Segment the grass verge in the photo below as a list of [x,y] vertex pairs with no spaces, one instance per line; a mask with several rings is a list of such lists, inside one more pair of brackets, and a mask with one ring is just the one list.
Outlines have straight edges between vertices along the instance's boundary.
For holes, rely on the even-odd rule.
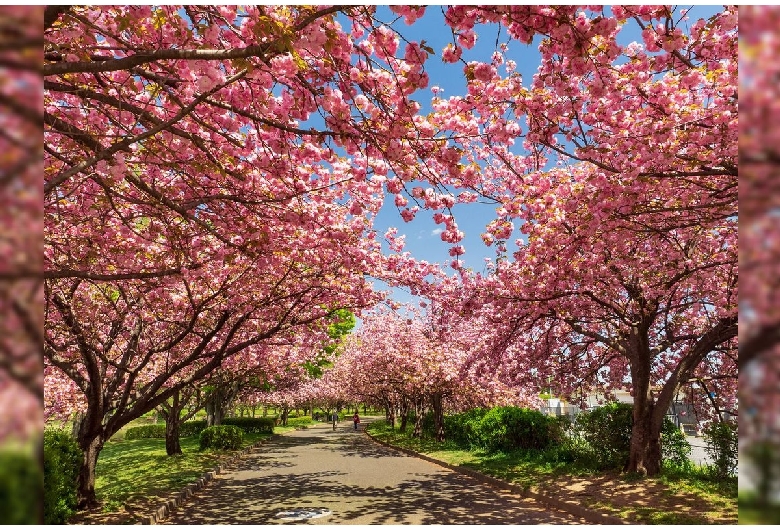
[[547,453],[524,451],[490,454],[476,450],[466,450],[450,442],[438,443],[429,437],[411,438],[411,428],[405,434],[393,429],[384,421],[376,421],[368,427],[369,433],[381,441],[426,455],[449,464],[464,466],[505,481],[533,488],[535,491],[590,508],[604,514],[619,517],[633,524],[737,524],[737,479],[715,480],[703,469],[695,467],[689,470],[666,470],[660,476],[651,478],[616,472],[596,472],[571,462],[551,461]]

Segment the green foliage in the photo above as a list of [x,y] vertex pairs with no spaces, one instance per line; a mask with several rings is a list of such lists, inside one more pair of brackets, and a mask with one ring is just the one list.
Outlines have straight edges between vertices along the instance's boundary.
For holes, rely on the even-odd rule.
[[[238,427],[245,433],[264,433],[273,434],[276,419],[272,417],[261,417],[257,418],[245,417],[231,417],[229,418],[224,418],[222,422],[223,425],[230,425]],[[310,424],[311,422],[311,418],[307,417]]]
[[[350,310],[345,309],[336,310],[329,318],[333,321],[328,326],[327,332],[330,338],[335,339],[339,339],[351,332],[357,322],[355,316]],[[326,348],[327,353],[332,353],[335,348]]]
[[713,462],[711,468],[711,472],[718,477],[727,477],[735,474],[738,461],[738,431],[736,422],[713,422],[704,429],[703,433],[706,444],[705,450]]
[[326,317],[329,322],[327,329],[327,335],[334,340],[323,348],[324,357],[305,362],[302,366],[312,378],[321,378],[324,368],[330,368],[333,364],[331,360],[332,356],[341,343],[344,336],[350,333],[356,324],[356,320],[354,314],[350,311],[346,309],[339,309],[334,311]]
[[43,479],[40,464],[29,453],[14,449],[0,450],[0,509],[0,523],[9,525],[26,524],[41,524],[41,508],[40,503]]
[[[229,417],[222,420],[222,425],[231,425],[239,427],[245,433],[268,433],[272,435],[275,423],[275,418],[269,417],[252,418],[248,417]],[[153,424],[129,428],[125,433],[125,440],[146,439],[160,439],[165,438],[165,424]],[[206,428],[207,424],[206,420],[193,420],[191,421],[183,422],[180,427],[180,437],[185,437],[198,435]]]
[[465,448],[479,447],[479,424],[482,419],[489,409],[476,408],[458,414],[450,415],[446,415],[444,419],[445,434],[446,438]]
[[199,445],[201,450],[209,448],[227,450],[234,450],[240,448],[243,440],[243,432],[239,427],[232,425],[218,425],[205,428],[200,434]]
[[129,428],[125,431],[125,439],[128,440],[144,439],[165,438],[165,424],[151,424],[149,425],[138,426]]
[[496,407],[488,410],[477,409],[445,418],[445,435],[465,447],[479,448],[489,452],[522,450],[543,450],[562,440],[562,430],[557,420],[539,411],[514,407]]
[[193,420],[184,422],[180,427],[180,432],[179,430],[180,437],[186,437],[199,435],[207,426],[207,422],[204,418],[204,420]]
[[614,402],[588,411],[583,411],[577,416],[574,426],[577,435],[581,436],[589,447],[579,454],[579,459],[588,461],[591,466],[599,470],[622,468],[627,461],[630,453],[630,444],[633,419],[631,404]]
[[309,425],[313,423],[311,416],[303,416],[299,417],[288,417],[287,426],[296,427],[302,426]]
[[[602,470],[622,468],[629,456],[632,421],[632,408],[631,404],[613,403],[579,414],[574,425],[567,416],[558,417],[548,416],[538,411],[511,407],[499,407],[492,409],[475,409],[445,417],[445,431],[447,438],[461,447],[486,451],[490,453],[522,450],[543,453],[545,461],[555,464],[577,464],[578,469]],[[680,469],[692,465],[688,458],[691,449],[683,433],[677,429],[671,421],[666,420],[662,433],[663,458],[666,463]]]
[[74,439],[65,430],[44,430],[43,444],[44,448],[44,470],[43,478],[44,488],[43,503],[45,524],[62,524],[74,513],[77,502],[77,479],[83,463],[83,453]]
[[661,433],[662,457],[664,465],[670,465],[680,469],[687,469],[692,467],[692,463],[689,458],[691,453],[691,447],[684,434],[669,418],[665,418]]

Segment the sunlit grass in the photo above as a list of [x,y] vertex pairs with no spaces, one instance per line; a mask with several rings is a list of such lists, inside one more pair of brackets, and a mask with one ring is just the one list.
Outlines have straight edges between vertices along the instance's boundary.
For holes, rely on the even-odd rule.
[[[138,504],[146,506],[155,498],[166,498],[194,482],[206,472],[211,470],[232,451],[208,450],[200,451],[198,435],[180,438],[183,455],[167,456],[165,448],[165,441],[161,439],[124,440],[120,439],[107,442],[99,458],[96,469],[96,493],[99,501],[103,503],[103,512],[112,512]],[[252,433],[244,433],[243,449],[271,435]],[[274,432],[278,434],[294,430],[294,427],[277,427]]]

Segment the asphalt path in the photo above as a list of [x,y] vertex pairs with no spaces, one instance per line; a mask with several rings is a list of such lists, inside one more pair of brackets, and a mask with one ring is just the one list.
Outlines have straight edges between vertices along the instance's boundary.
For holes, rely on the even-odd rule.
[[[330,424],[317,424],[307,429],[281,435],[262,445],[183,503],[163,524],[415,524],[576,524],[586,522],[575,516],[508,492],[499,492],[469,477],[378,444],[362,432],[354,432],[351,422],[341,422],[334,433]],[[317,516],[313,518],[295,520],[297,516]]]

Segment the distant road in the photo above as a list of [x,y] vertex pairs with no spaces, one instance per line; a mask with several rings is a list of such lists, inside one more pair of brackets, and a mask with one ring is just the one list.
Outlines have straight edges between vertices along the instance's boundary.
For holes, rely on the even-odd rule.
[[308,429],[289,433],[261,446],[233,470],[220,475],[181,506],[164,524],[290,524],[277,515],[300,507],[327,515],[305,520],[310,524],[512,524],[576,524],[585,522],[570,514],[552,509],[535,501],[508,493],[498,492],[470,478],[423,460],[405,455],[371,441],[364,433],[352,431],[352,422],[341,422],[335,433],[329,424],[318,424]]

